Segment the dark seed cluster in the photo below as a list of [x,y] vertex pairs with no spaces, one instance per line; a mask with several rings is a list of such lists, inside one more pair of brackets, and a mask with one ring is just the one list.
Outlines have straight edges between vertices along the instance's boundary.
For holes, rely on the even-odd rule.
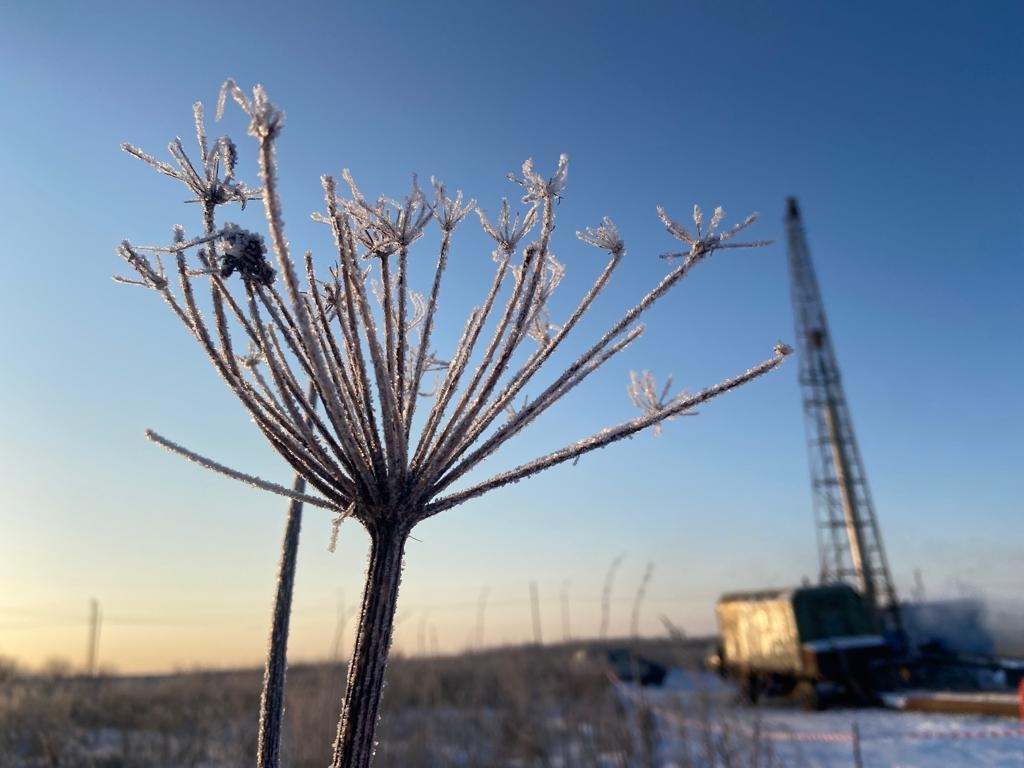
[[276,273],[266,258],[267,250],[261,235],[245,230],[234,225],[227,225],[221,241],[222,258],[220,273],[221,277],[228,278],[237,270],[246,282],[254,282],[261,285],[268,286],[274,282]]

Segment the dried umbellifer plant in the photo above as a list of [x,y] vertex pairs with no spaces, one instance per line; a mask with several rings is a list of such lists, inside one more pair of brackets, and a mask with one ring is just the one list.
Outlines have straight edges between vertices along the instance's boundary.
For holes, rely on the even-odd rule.
[[[258,765],[278,765],[285,648],[301,508],[304,503],[333,511],[335,528],[348,517],[364,525],[371,543],[364,595],[333,754],[335,768],[370,765],[406,544],[414,525],[454,506],[670,420],[777,367],[790,350],[780,343],[764,362],[692,395],[660,391],[647,371],[628,389],[641,414],[509,470],[459,484],[470,472],[641,335],[640,316],[715,251],[763,244],[735,242],[732,237],[755,221],[752,215],[729,230],[718,231],[724,213],[718,207],[707,226],[695,205],[692,229],[657,211],[668,232],[685,246],[665,256],[670,265],[665,277],[564,368],[551,372],[546,364],[564,344],[624,259],[626,249],[611,219],[576,236],[607,254],[607,262],[568,318],[554,325],[547,304],[564,271],[550,247],[558,201],[567,181],[567,158],[563,155],[553,176],[544,179],[527,160],[515,181],[522,189],[523,211],[514,214],[506,200],[493,221],[477,209],[483,229],[494,241],[495,274],[481,301],[469,314],[456,347],[444,362],[431,349],[443,275],[449,262],[453,232],[476,205],[434,181],[428,194],[415,183],[405,200],[366,199],[345,171],[348,196],[340,195],[334,178],[322,177],[326,211],[313,217],[331,228],[335,249],[329,269],[317,273],[311,253],[295,260],[284,232],[274,150],[284,117],[258,85],[249,96],[229,80],[222,89],[217,116],[230,95],[250,118],[248,133],[256,140],[261,187],[255,190],[236,179],[237,150],[230,138],[207,140],[201,105],[194,106],[200,162],[193,164],[179,139],[169,145],[176,167],[125,144],[123,149],[190,187],[202,216],[202,233],[190,238],[177,226],[170,246],[139,247],[123,241],[118,251],[137,276],[118,280],[155,290],[191,333],[264,436],[297,474],[290,489],[226,467],[147,430],[149,439],[208,468],[291,499],[262,701]],[[408,286],[410,248],[435,223],[440,232],[432,284],[423,295]],[[264,205],[271,262],[263,235],[217,220],[217,207],[257,199]],[[515,407],[528,384],[533,396]]]

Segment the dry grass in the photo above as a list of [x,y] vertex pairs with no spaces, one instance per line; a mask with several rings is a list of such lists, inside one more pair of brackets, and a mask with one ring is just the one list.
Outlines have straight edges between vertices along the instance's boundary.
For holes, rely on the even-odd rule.
[[[384,768],[504,768],[634,768],[671,764],[677,766],[771,766],[771,754],[747,726],[731,722],[718,703],[700,695],[683,701],[661,696],[655,706],[644,696],[623,696],[611,680],[595,644],[588,655],[579,653],[582,646],[513,648],[436,658],[395,658],[389,669],[375,765]],[[256,754],[256,719],[261,681],[260,671],[190,672],[164,677],[76,677],[59,665],[30,676],[8,665],[0,665],[0,768],[79,766],[84,768],[229,767],[254,765]],[[294,768],[321,768],[330,761],[337,705],[344,690],[344,665],[300,665],[289,670],[282,764]],[[641,652],[669,663],[692,665],[706,645],[705,641],[647,643]]]

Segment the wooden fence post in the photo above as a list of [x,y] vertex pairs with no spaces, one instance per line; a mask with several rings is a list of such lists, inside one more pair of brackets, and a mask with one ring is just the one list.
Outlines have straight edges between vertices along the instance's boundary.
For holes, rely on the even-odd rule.
[[856,720],[852,725],[852,740],[854,764],[855,768],[863,768],[859,728]]

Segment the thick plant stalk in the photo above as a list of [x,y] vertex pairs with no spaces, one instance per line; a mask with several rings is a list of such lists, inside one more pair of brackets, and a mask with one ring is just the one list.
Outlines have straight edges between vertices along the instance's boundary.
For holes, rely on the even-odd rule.
[[401,576],[404,548],[410,532],[405,524],[386,521],[378,525],[367,527],[371,540],[370,558],[354,650],[349,666],[340,722],[334,746],[331,768],[368,768],[375,750],[375,733],[384,678],[391,642]]

